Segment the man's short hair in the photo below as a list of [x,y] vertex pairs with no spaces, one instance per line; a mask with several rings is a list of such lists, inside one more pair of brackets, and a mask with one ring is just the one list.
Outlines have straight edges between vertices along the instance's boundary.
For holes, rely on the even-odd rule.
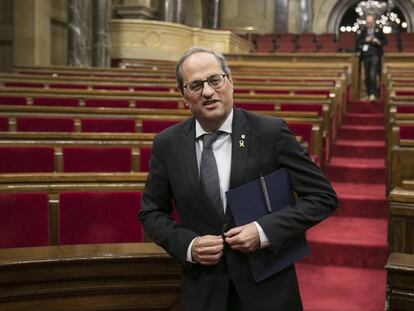
[[176,65],[176,74],[177,86],[179,90],[183,93],[183,87],[184,89],[183,82],[183,77],[182,66],[185,60],[191,55],[195,53],[201,52],[208,53],[214,55],[217,60],[219,63],[224,73],[225,74],[230,76],[231,75],[231,71],[227,64],[225,59],[223,55],[221,53],[217,52],[212,49],[199,47],[192,47],[185,51],[185,52],[182,56],[178,61]]

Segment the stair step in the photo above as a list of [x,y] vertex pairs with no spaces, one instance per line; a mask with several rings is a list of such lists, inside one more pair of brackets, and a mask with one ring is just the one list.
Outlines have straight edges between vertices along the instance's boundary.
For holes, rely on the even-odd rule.
[[296,266],[301,296],[303,301],[304,310],[309,311],[376,311],[384,309],[386,288],[386,273],[384,269],[363,269],[350,267],[336,266],[327,266],[299,263]]
[[375,219],[351,217],[344,217],[332,216],[316,226],[308,230],[307,238],[311,249],[311,254],[302,261],[306,263],[332,265],[336,265],[366,268],[383,268],[387,260],[388,255],[387,242],[387,227],[388,223],[387,219]]
[[342,183],[333,183],[332,185],[337,194],[339,202],[339,206],[335,214],[337,216],[357,217],[366,218],[380,218],[384,219],[387,218],[387,199],[385,195],[385,184],[370,184],[372,183],[364,184]]
[[362,126],[354,125],[342,125],[339,130],[338,135],[338,139],[363,140],[385,140],[385,127],[383,126],[366,125]]
[[329,162],[325,164],[324,169],[325,173],[329,179],[333,182],[365,183],[372,183],[376,184],[381,183],[385,183],[386,179],[385,159],[344,158],[342,157],[332,157]]
[[385,141],[375,140],[370,141],[368,140],[352,140],[338,139],[335,143],[332,155],[339,157],[351,157],[374,158],[385,158]]
[[344,116],[343,123],[345,125],[384,125],[385,121],[384,114],[376,113],[369,114],[365,113],[349,113]]
[[373,102],[361,100],[353,100],[348,103],[348,112],[351,113],[383,113],[384,111],[384,103],[380,101],[375,101]]

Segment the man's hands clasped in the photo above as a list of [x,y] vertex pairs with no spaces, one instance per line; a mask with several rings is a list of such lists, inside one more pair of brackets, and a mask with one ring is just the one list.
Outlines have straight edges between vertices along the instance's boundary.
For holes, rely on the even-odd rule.
[[233,249],[245,253],[252,252],[260,248],[260,238],[255,223],[251,223],[243,226],[236,227],[224,233],[224,240],[223,236],[207,235],[196,238],[192,246],[191,253],[193,261],[194,261],[203,265],[214,265],[218,263],[223,255],[224,243],[225,242]]

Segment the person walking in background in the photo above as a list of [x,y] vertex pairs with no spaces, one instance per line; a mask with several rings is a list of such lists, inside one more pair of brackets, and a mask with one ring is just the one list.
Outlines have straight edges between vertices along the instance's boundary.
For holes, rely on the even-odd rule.
[[386,45],[386,39],[382,29],[376,26],[376,19],[374,15],[367,15],[365,19],[365,27],[358,31],[357,42],[357,47],[356,49],[359,56],[360,60],[364,65],[365,75],[365,85],[367,94],[370,101],[374,101],[379,95],[377,83],[377,77],[380,71],[383,52],[383,46]]

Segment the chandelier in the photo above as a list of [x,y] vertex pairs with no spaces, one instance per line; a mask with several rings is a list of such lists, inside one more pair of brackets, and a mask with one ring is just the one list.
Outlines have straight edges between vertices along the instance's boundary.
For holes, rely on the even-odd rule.
[[393,0],[389,0],[385,2],[381,1],[367,0],[369,1],[363,1],[358,4],[355,10],[356,10],[360,17],[364,17],[368,15],[373,15],[377,17],[378,18],[390,12],[394,7],[394,5]]

